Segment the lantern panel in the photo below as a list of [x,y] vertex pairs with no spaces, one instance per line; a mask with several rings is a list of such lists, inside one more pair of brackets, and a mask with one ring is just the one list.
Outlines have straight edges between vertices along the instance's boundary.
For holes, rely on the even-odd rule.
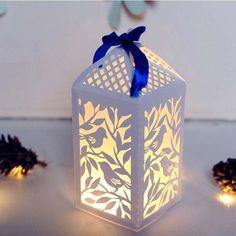
[[79,98],[78,102],[81,109],[78,114],[80,127],[79,126],[80,158],[80,188],[81,202],[99,210],[116,216],[120,218],[127,219],[131,219],[131,144],[130,126],[131,114],[122,114],[115,106],[104,107],[99,104],[95,104],[90,101],[84,101]]
[[165,103],[144,112],[145,119],[144,136],[144,184],[143,213],[144,220],[155,213],[177,196],[179,188],[179,177],[180,145],[180,130],[182,121],[181,118],[181,97],[178,99],[171,98]]

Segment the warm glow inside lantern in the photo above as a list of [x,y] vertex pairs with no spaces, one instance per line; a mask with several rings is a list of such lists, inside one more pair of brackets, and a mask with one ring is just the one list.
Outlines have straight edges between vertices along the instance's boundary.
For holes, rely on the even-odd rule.
[[133,76],[133,65],[128,54],[120,47],[113,50],[82,73],[73,85],[73,119],[76,203],[77,207],[106,219],[135,230],[139,230],[157,218],[180,199],[180,189],[183,136],[183,119],[185,88],[185,82],[164,60],[148,49],[141,46],[142,51],[148,59],[149,67],[148,85],[141,91],[140,97],[133,98],[129,96],[131,83]]

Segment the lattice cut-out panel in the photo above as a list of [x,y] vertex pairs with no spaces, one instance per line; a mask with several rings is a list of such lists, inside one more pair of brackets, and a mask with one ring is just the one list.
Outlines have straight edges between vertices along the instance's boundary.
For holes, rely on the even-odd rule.
[[148,83],[146,87],[142,89],[141,94],[142,95],[144,95],[160,88],[171,83],[171,82],[175,81],[174,77],[167,72],[163,69],[157,68],[159,67],[151,62],[149,62],[149,68]]
[[127,219],[131,219],[131,156],[130,152],[131,146],[131,137],[129,131],[131,125],[127,125],[131,118],[131,114],[120,114],[120,111],[116,108],[112,106],[104,107],[99,104],[95,105],[90,101],[84,101],[80,99],[78,101],[80,106],[82,107],[81,111],[78,115],[80,126],[79,132],[80,152],[80,168],[81,202],[99,210],[113,215],[119,218]]
[[[124,56],[124,52],[118,53],[118,51],[123,49],[117,49],[111,53],[107,55],[102,59],[97,67],[95,65],[86,75],[83,84],[87,85],[101,89],[112,91],[125,94],[129,96],[133,73],[129,72],[134,70],[134,63],[126,60],[131,60],[132,62],[132,57],[130,59],[126,56]],[[166,62],[157,55],[150,50],[144,47],[140,47],[147,57],[149,62],[149,70],[148,83],[146,87],[141,90],[141,95],[144,95],[158,89],[175,81],[175,76],[180,77]]]
[[125,61],[125,56],[117,53],[118,54],[112,54],[108,56],[107,55],[104,59],[98,67],[98,68],[94,67],[91,71],[87,73],[85,81],[83,83],[94,87],[98,87],[99,89],[103,89],[111,91],[114,91],[118,93],[123,93],[129,95],[130,85],[131,87],[131,81],[128,74],[127,69],[127,64]]
[[144,185],[145,189],[144,194],[143,209],[144,207],[143,216],[145,219],[155,213],[175,198],[178,193],[179,187],[179,172],[180,164],[179,166],[180,156],[180,131],[182,118],[180,114],[181,110],[181,97],[178,99],[170,99],[165,103],[153,108],[148,111],[145,111],[145,118],[144,137],[145,141],[144,146]]
[[168,63],[157,54],[151,50],[147,48],[142,46],[140,49],[141,49],[144,54],[145,54],[149,61],[150,62],[156,65],[161,67],[168,72],[168,71],[172,73],[178,77],[181,78],[181,77]]

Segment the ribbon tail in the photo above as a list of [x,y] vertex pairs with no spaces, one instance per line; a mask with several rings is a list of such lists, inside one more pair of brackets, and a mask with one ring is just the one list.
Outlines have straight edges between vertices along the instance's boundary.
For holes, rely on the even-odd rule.
[[132,84],[130,90],[130,96],[133,97],[139,97],[139,94],[141,90],[144,87],[140,86],[139,81],[142,81],[143,76],[142,73],[141,74],[139,70],[136,70],[133,78]]
[[106,55],[106,54],[110,47],[120,45],[121,42],[120,42],[119,38],[115,32],[112,33],[103,37],[102,40],[103,41],[103,45],[100,46],[96,51],[93,58],[93,63],[97,62],[99,60]]
[[93,63],[97,62],[99,60],[104,57],[111,46],[110,44],[104,44],[100,46],[96,51],[93,58]]
[[130,95],[132,97],[138,97],[140,92],[142,88],[146,87],[146,86],[148,82],[148,76],[149,68],[148,61],[144,53],[140,50],[138,46],[137,46],[133,43],[134,44],[130,45],[130,52],[132,55],[134,59],[135,68],[134,72],[134,76],[131,84]]
[[141,35],[145,32],[146,28],[145,26],[140,26],[134,29],[128,33],[128,38],[133,41],[139,41]]

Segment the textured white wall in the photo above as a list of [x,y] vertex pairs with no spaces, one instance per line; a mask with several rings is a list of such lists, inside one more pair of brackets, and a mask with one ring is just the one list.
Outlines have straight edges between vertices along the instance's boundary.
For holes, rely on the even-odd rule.
[[[100,44],[102,35],[111,32],[106,18],[113,3],[103,1],[101,2],[8,2],[8,13],[0,18],[0,117],[70,117],[70,90],[73,81],[80,72],[90,64],[95,50]],[[154,50],[171,64],[187,80],[186,118],[213,118],[236,119],[236,83],[235,72],[236,64],[235,60],[236,54],[236,2],[158,2],[148,7],[146,17],[141,21],[132,19],[123,13],[119,32],[125,31],[129,28],[139,25],[147,25],[147,30],[142,39],[143,44]]]

